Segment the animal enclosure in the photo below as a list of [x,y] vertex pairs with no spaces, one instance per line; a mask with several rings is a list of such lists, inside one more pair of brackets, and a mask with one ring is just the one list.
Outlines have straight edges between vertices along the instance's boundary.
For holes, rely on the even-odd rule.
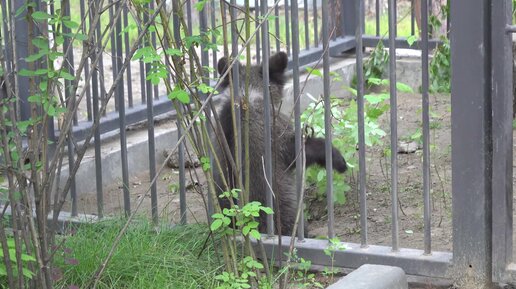
[[[512,59],[513,7],[512,1],[464,1],[396,0],[355,1],[351,0],[273,1],[132,1],[72,0],[55,3],[0,0],[2,25],[0,43],[2,118],[3,149],[0,164],[6,177],[2,184],[3,206],[51,217],[56,225],[62,210],[72,217],[86,215],[97,220],[118,215],[142,214],[156,223],[216,223],[218,196],[237,189],[227,200],[240,199],[245,205],[250,183],[262,180],[261,205],[282,212],[278,184],[288,183],[293,195],[287,205],[295,208],[288,230],[290,236],[274,236],[283,224],[271,215],[262,215],[260,228],[264,251],[272,259],[279,250],[288,253],[292,241],[298,255],[315,265],[356,268],[366,263],[398,266],[411,275],[452,279],[466,286],[482,286],[491,282],[515,282],[516,273],[513,261],[513,63]],[[14,201],[15,177],[23,177],[10,170],[18,160],[30,165],[25,172],[44,167],[26,180],[31,185],[22,188],[28,198]],[[275,133],[274,128],[286,118],[288,134]],[[251,167],[246,167],[246,150],[258,153]],[[285,69],[277,69],[279,51],[286,53]],[[326,250],[332,241],[341,245],[329,259]],[[246,125],[246,113],[256,108],[264,116],[258,120],[255,112]],[[22,129],[7,118],[25,126],[18,140],[8,134]],[[263,128],[263,134],[248,134],[250,124]],[[347,172],[334,166],[340,157],[346,160]],[[224,171],[222,180],[212,180],[217,169]],[[222,140],[219,118],[227,120]],[[281,161],[289,152],[294,156],[288,164]],[[316,147],[316,162],[306,153]],[[224,70],[216,64],[225,56]],[[322,142],[312,147],[309,142],[316,139]],[[283,142],[285,135],[292,136],[287,145]],[[168,161],[175,169],[165,168]],[[302,205],[297,216],[299,198]]]

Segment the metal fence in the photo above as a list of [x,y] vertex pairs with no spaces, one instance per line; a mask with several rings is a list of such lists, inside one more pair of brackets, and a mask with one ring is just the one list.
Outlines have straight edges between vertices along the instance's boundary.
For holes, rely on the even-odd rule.
[[[271,9],[275,18],[263,24],[254,44],[254,59],[267,67],[270,50],[288,51],[294,96],[300,94],[300,67],[322,58],[324,91],[326,109],[325,122],[327,148],[331,148],[332,134],[329,100],[330,90],[330,57],[355,48],[372,47],[382,40],[391,56],[396,55],[396,48],[416,48],[421,50],[421,74],[423,186],[421,193],[424,216],[423,250],[399,247],[398,188],[398,139],[397,122],[396,57],[389,57],[390,100],[390,142],[391,246],[372,245],[368,233],[367,179],[364,116],[363,49],[356,49],[358,132],[360,229],[361,243],[347,244],[348,250],[337,251],[332,261],[335,266],[355,268],[365,263],[386,264],[400,266],[409,274],[434,277],[455,277],[471,270],[484,281],[516,281],[516,270],[512,258],[512,113],[511,40],[508,33],[516,30],[511,24],[511,1],[450,1],[451,25],[448,17],[436,16],[430,0],[394,1],[367,1],[368,7],[364,7],[364,1],[263,1],[254,0],[254,14],[257,20]],[[452,80],[452,94],[453,252],[440,252],[432,250],[431,211],[429,88],[429,55],[442,31],[428,31],[430,17],[436,17],[445,23],[444,34],[451,30],[453,71]],[[152,123],[155,116],[173,110],[162,88],[153,85],[145,78],[151,68],[142,62],[136,62],[124,72],[125,83],[118,86],[110,109],[101,119],[101,124],[94,137],[98,215],[103,217],[103,193],[101,147],[101,134],[119,129],[124,189],[124,211],[131,212],[126,135],[126,127],[141,121]],[[106,90],[120,70],[123,60],[129,51],[130,35],[122,29],[130,25],[129,9],[123,6],[123,12],[111,37],[111,54],[100,58],[98,69],[85,69],[82,79],[92,79],[82,109],[75,117],[73,132],[76,141],[81,141],[92,128],[92,121],[99,112],[99,105],[105,101]],[[1,11],[7,59],[6,64],[16,63],[17,69],[27,67],[22,58],[28,56],[26,35],[15,32],[27,30],[27,22],[14,17],[15,12],[24,2],[1,0]],[[186,13],[190,34],[219,26],[220,5],[218,1],[208,1],[206,8],[198,13],[192,9],[193,1],[184,1],[182,8]],[[296,244],[299,256],[312,260],[312,264],[330,265],[324,250],[328,245],[327,240],[305,239],[301,233]],[[410,34],[400,38],[397,34],[397,8],[400,3],[409,4]],[[335,237],[334,203],[331,174],[327,176],[328,239]],[[28,95],[28,79],[20,79],[18,100],[19,118],[23,120],[29,118]],[[181,221],[186,222],[184,147],[179,146]],[[156,162],[153,125],[148,125],[150,179],[156,178]],[[231,25],[232,55],[237,56],[239,45],[239,28],[234,20]],[[215,67],[220,54],[214,52],[210,54],[201,48],[201,64]],[[227,1],[223,10],[233,20],[237,19],[240,9],[238,1]],[[294,118],[298,146],[301,138],[300,106],[296,102]],[[374,13],[374,34],[366,35],[365,10]],[[75,51],[90,49],[85,42],[83,47],[75,47],[66,57],[66,64],[73,72]],[[151,187],[152,217],[157,220],[157,187]],[[88,18],[85,7],[98,1],[77,1],[81,18]],[[277,239],[264,239],[264,244],[270,255],[277,247]],[[72,201],[72,216],[77,214],[77,196],[72,185],[70,190]],[[382,35],[382,16],[387,18],[390,33]],[[69,139],[68,152],[70,166],[74,158],[73,142]],[[331,150],[326,151],[326,169],[332,171]],[[98,42],[94,45],[100,45],[102,27],[106,24],[101,22],[96,28]],[[121,3],[117,2],[108,9],[111,20]],[[297,185],[300,189],[301,163],[296,163]],[[174,16],[175,37],[180,37],[178,18]],[[405,38],[411,34],[418,38],[411,47]],[[50,130],[59,135],[59,124],[56,120]],[[337,21],[336,6],[341,5],[341,18]],[[269,147],[265,150],[270,163],[271,148],[269,134]],[[288,249],[290,238],[284,237],[283,246]],[[266,174],[273,178],[271,167],[267,166]],[[270,218],[268,229],[270,235],[274,232]],[[387,14],[382,14],[383,4],[387,4]],[[8,65],[7,76],[15,68]],[[268,80],[265,76],[264,88],[268,88]],[[170,5],[180,5],[179,1],[172,1]],[[156,37],[150,39],[156,46]],[[49,11],[56,9],[50,4]]]

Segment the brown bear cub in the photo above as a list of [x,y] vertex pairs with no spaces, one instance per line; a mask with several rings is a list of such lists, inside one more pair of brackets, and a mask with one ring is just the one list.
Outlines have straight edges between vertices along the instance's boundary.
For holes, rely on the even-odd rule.
[[[291,235],[297,212],[297,198],[295,182],[295,159],[298,154],[295,150],[295,135],[294,128],[286,117],[279,113],[278,109],[283,98],[283,88],[285,81],[285,71],[289,60],[285,53],[280,52],[270,57],[269,64],[271,107],[271,121],[273,136],[273,154],[274,201],[279,203],[279,211],[282,235]],[[255,65],[250,68],[249,81],[249,107],[250,119],[249,130],[250,186],[249,197],[250,201],[258,201],[265,205],[266,201],[267,182],[264,173],[262,159],[264,152],[264,110],[262,66]],[[220,88],[223,100],[218,113],[224,137],[234,158],[234,135],[231,110],[231,103],[229,99],[229,76],[222,80]],[[217,140],[214,143],[216,153],[221,163],[223,171],[221,173],[214,165],[214,179],[219,194],[226,190],[222,178],[226,179],[232,188],[236,187],[231,166]],[[325,167],[325,138],[308,137],[305,142],[305,148],[306,166],[317,164]],[[341,153],[334,146],[332,152],[333,168],[342,173],[346,171],[347,165]],[[238,62],[234,65],[239,65],[239,72],[240,94],[244,89],[246,68]],[[221,58],[218,63],[218,72],[222,76],[228,68],[228,62],[227,58]],[[259,232],[265,232],[266,215],[260,215],[259,222]],[[220,200],[221,207],[229,207],[228,200]],[[244,121],[244,113],[242,112],[242,124]],[[244,149],[241,156],[245,155]],[[305,227],[305,236],[307,231]]]

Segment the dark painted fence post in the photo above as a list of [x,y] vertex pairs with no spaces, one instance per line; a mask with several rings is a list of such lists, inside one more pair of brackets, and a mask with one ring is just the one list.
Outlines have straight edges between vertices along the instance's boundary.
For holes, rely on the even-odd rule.
[[492,94],[493,120],[493,182],[492,186],[493,192],[493,232],[492,236],[493,248],[492,252],[493,264],[493,281],[504,281],[504,277],[507,266],[513,261],[513,187],[512,183],[513,169],[513,130],[512,126],[513,104],[513,80],[512,73],[513,69],[512,40],[512,34],[506,32],[505,26],[512,23],[511,7],[511,0],[493,1],[492,8],[492,71],[493,75]]
[[[28,23],[26,10],[20,15],[14,19],[15,26],[14,30],[15,46],[14,50],[16,51],[15,55],[16,59],[15,60],[17,71],[24,69],[28,69],[28,65],[25,59],[28,55]],[[30,106],[28,102],[29,92],[29,77],[18,77],[16,85],[18,86],[18,96],[17,94],[19,110],[18,120],[28,120],[30,117]],[[25,4],[25,1],[14,1],[13,5],[12,14],[10,16],[14,17],[14,11],[16,11]]]
[[491,70],[492,66],[491,51],[491,0],[457,0],[451,2],[451,62],[453,67],[451,84],[452,122],[452,168],[453,242],[453,267],[451,277],[461,283],[461,288],[490,288],[492,273],[492,221],[492,133]]
[[[356,31],[356,27],[358,22],[357,17],[358,15],[356,14],[357,10],[358,1],[352,0],[342,0],[342,12],[340,16],[342,18],[340,23],[343,23],[344,33],[345,36],[351,36],[355,37]],[[363,10],[362,13],[362,17],[365,15]]]

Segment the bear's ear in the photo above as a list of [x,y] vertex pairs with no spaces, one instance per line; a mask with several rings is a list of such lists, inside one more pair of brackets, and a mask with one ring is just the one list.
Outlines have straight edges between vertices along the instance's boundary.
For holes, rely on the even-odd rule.
[[228,64],[228,60],[227,57],[223,57],[219,59],[217,67],[217,70],[220,76],[224,74],[227,69]]
[[288,57],[286,53],[281,51],[269,57],[269,72],[272,74],[282,74],[286,70],[288,63]]

